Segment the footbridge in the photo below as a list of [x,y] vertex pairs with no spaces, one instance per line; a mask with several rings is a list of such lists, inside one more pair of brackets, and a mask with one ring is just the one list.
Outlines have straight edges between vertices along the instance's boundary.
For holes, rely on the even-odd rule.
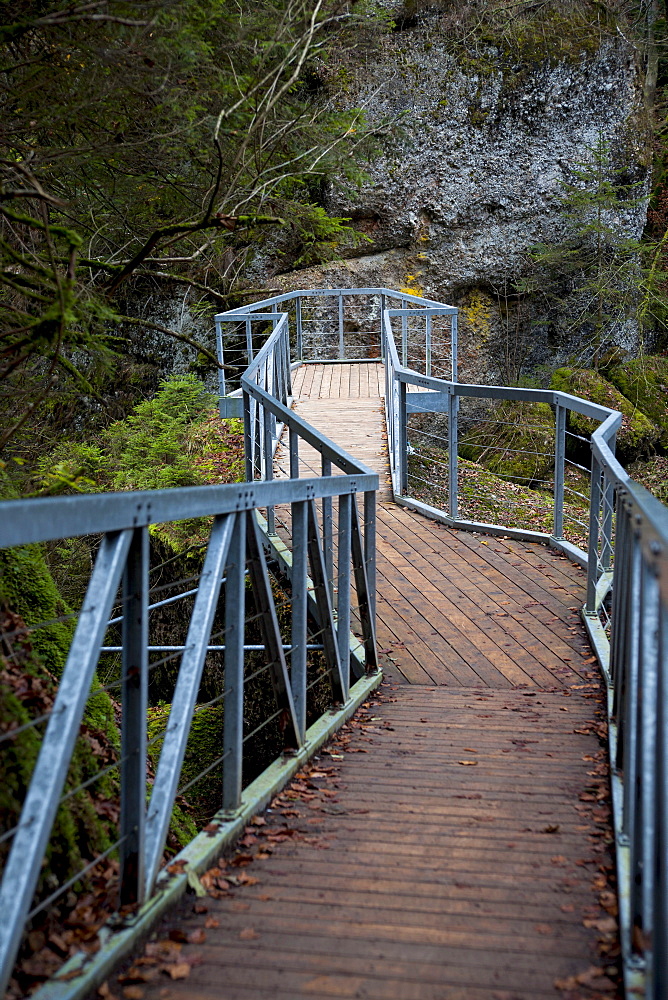
[[[96,556],[83,604],[56,623],[6,615],[2,643],[6,679],[54,625],[72,624],[70,655],[29,719],[2,708],[0,752],[15,763],[23,807],[0,831],[0,962],[7,995],[58,999],[88,996],[228,998],[363,997],[372,1000],[501,1000],[614,995],[620,978],[629,997],[666,998],[668,988],[668,511],[628,476],[613,454],[621,414],[557,391],[463,384],[457,380],[457,309],[406,292],[370,288],[299,290],[216,316],[222,418],[244,418],[246,482],[232,485],[10,501],[1,504],[0,547],[93,539]],[[152,557],[148,538],[155,525],[189,521],[206,554],[173,572]],[[120,738],[94,769],[83,765],[82,746],[95,747],[100,704],[112,707]],[[87,808],[102,811],[106,834],[62,859],[65,825],[83,823]],[[202,718],[218,722],[218,745],[206,759],[192,745]],[[193,793],[205,784],[215,804],[192,837]],[[154,705],[152,680],[171,668],[170,704]],[[165,622],[182,609],[167,642]],[[34,762],[26,772],[25,744],[33,748]]]

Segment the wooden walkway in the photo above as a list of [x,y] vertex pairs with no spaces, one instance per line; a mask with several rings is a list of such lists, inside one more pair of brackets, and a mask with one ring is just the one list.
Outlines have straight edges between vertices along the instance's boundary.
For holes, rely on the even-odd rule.
[[[235,1000],[353,997],[369,1000],[530,1000],[616,996],[616,987],[603,973],[615,960],[615,900],[608,881],[612,868],[602,700],[596,669],[576,612],[585,597],[582,572],[543,546],[452,531],[395,505],[390,498],[381,413],[382,367],[372,365],[308,366],[297,373],[298,412],[382,474],[378,524],[378,633],[387,679],[379,694],[246,831],[237,851],[207,879],[221,897],[183,906],[162,930],[163,941],[148,946],[148,965],[134,967],[120,987],[140,982],[143,997]],[[188,968],[183,980],[146,983],[141,971],[155,966],[156,958]]]

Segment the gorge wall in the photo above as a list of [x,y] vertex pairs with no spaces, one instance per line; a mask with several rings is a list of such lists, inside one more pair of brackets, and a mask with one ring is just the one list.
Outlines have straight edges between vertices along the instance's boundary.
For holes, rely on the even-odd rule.
[[[461,39],[446,8],[414,14],[394,8],[395,29],[343,60],[325,84],[332,100],[364,108],[367,122],[383,131],[385,122],[396,123],[381,138],[378,154],[364,166],[366,179],[359,190],[344,192],[331,185],[324,200],[329,213],[348,216],[369,241],[336,263],[278,275],[266,259],[254,268],[284,287],[381,285],[409,289],[460,306],[461,352],[460,378],[467,381],[513,380],[544,366],[552,369],[576,356],[587,363],[591,356],[587,327],[577,321],[584,308],[582,293],[566,281],[549,302],[540,291],[540,274],[530,260],[530,248],[539,243],[559,244],[566,232],[562,182],[573,183],[574,171],[600,140],[609,147],[608,175],[621,185],[634,185],[635,196],[620,204],[611,221],[625,236],[640,237],[645,219],[645,201],[651,164],[648,122],[643,103],[643,76],[636,48],[613,21],[602,23],[553,14],[504,36],[477,28]],[[611,327],[609,339],[632,354],[637,347],[638,329],[630,310]],[[533,269],[539,288],[530,294],[522,291],[521,279]]]

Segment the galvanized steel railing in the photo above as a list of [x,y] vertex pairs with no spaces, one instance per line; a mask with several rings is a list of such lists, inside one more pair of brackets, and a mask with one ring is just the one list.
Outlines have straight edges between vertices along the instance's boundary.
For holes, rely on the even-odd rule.
[[[117,849],[122,861],[122,899],[145,899],[166,876],[157,875],[206,652],[217,648],[225,652],[225,746],[219,762],[224,773],[222,825],[241,803],[243,643],[243,612],[246,566],[262,626],[267,662],[288,741],[298,748],[306,740],[307,649],[316,647],[324,659],[334,698],[350,703],[350,684],[374,667],[375,475],[290,411],[292,369],[304,359],[332,361],[383,360],[386,374],[386,408],[392,484],[396,501],[453,526],[546,542],[587,568],[588,582],[584,619],[608,684],[622,940],[627,986],[657,1000],[668,994],[668,510],[628,477],[613,455],[620,414],[558,391],[457,383],[457,310],[406,292],[378,289],[301,289],[216,316],[219,356],[228,365],[239,359],[238,387],[220,378],[221,414],[244,414],[247,484],[131,494],[57,498],[1,505],[0,546],[102,531],[104,536],[24,811],[3,876],[0,935],[6,977],[30,909],[32,893],[117,590],[123,581],[122,755],[122,810]],[[551,531],[526,530],[461,516],[460,400],[548,403],[554,415]],[[148,810],[145,806],[145,715],[148,644],[147,529],[149,524],[207,514],[215,517],[183,655],[170,722]],[[592,460],[586,547],[563,536],[567,421],[569,411],[599,422],[590,440]],[[421,412],[443,421],[442,503],[431,505],[409,493],[412,421]],[[280,631],[270,585],[267,554],[289,584],[292,599],[289,643]],[[209,633],[218,595],[225,586],[225,646],[213,646]],[[287,449],[289,478],[276,479],[276,449]],[[363,493],[362,524],[356,497]],[[205,854],[193,852],[194,863],[202,864]],[[319,453],[319,467],[308,466]]]
[[[664,1000],[668,993],[668,510],[631,479],[615,458],[615,437],[622,420],[620,413],[560,391],[462,384],[457,381],[457,309],[433,301],[385,289],[319,289],[296,291],[216,317],[222,349],[224,323],[244,323],[252,351],[251,324],[261,312],[283,303],[285,327],[282,358],[287,357],[289,318],[294,314],[293,358],[304,359],[303,304],[314,296],[333,299],[339,324],[328,361],[370,360],[352,356],[345,339],[344,305],[351,296],[363,296],[380,304],[371,314],[380,320],[380,337],[375,329],[370,344],[380,344],[380,358],[385,364],[385,398],[391,478],[395,501],[455,528],[499,534],[548,544],[587,569],[587,592],[583,618],[608,686],[610,744],[620,904],[620,929],[627,991],[654,1000]],[[461,400],[548,404],[553,414],[551,481],[543,484],[552,492],[551,530],[529,530],[463,516],[460,492]],[[409,461],[419,450],[419,431],[411,427],[412,417],[427,413],[445,422],[439,436],[443,455],[442,502],[430,505],[410,493]],[[567,486],[567,466],[586,472],[567,455],[567,439],[589,448],[591,464],[586,494]],[[246,420],[256,427],[254,453],[260,457],[279,431],[261,431],[261,419],[248,410],[257,392],[244,381],[237,395],[244,395]],[[445,370],[434,371],[432,356],[432,324],[437,317],[447,317],[450,339]],[[584,416],[597,425],[588,438],[568,430],[568,414]],[[568,512],[564,497],[567,492],[588,504],[588,514],[580,520]],[[252,459],[254,473],[264,475],[271,463]],[[574,521],[576,538],[566,537]],[[269,378],[262,359],[262,378]],[[283,392],[291,394],[287,380]]]
[[[105,857],[120,857],[119,903],[144,905],[120,923],[128,947],[178,877],[161,868],[175,798],[182,793],[180,775],[207,655],[220,652],[224,658],[224,689],[215,700],[224,704],[224,735],[219,758],[199,776],[214,767],[222,772],[222,807],[215,817],[221,837],[209,830],[181,854],[182,866],[195,870],[220,851],[222,834],[236,830],[252,808],[259,809],[268,797],[378,683],[373,611],[375,582],[374,500],[379,477],[315,431],[288,408],[290,364],[285,338],[286,324],[282,320],[243,378],[248,401],[247,466],[249,481],[244,484],[4,502],[0,507],[0,546],[6,547],[99,533],[103,536],[51,713],[31,723],[37,732],[47,725],[19,823],[2,837],[12,841],[0,884],[0,966],[4,990],[27,922]],[[121,753],[114,767],[120,772],[120,821],[116,841],[45,901],[33,898],[57,809],[69,796],[62,792],[101,653],[122,652],[121,676],[114,692],[121,700]],[[149,589],[149,526],[174,520],[213,517],[204,564],[194,590],[192,584],[179,596],[195,598],[184,646],[150,645],[150,611],[178,599],[154,600]],[[291,756],[273,766],[242,795],[244,751],[244,666],[248,651],[263,650],[276,704],[274,713]],[[181,658],[169,718],[152,787],[147,784],[147,692],[151,653]],[[322,473],[272,480],[272,455],[281,426],[289,430],[291,456],[298,457],[300,444],[316,447],[323,457]],[[306,730],[309,688],[329,677],[332,711]],[[105,965],[98,962],[97,973],[71,981],[72,962],[61,973],[60,990],[84,992],[103,977]],[[279,616],[270,577],[275,560],[290,595],[287,627],[284,607]],[[247,589],[263,639],[261,646],[246,644],[244,634]],[[122,619],[121,646],[103,645],[108,626]],[[309,683],[307,669],[310,650],[323,659],[316,680]],[[337,506],[337,549],[331,552],[331,502]],[[280,506],[285,531],[276,536],[274,510]],[[225,623],[215,636],[211,635],[217,608]],[[363,496],[366,523],[362,527],[355,498]],[[10,728],[0,739],[6,746],[18,733]],[[120,587],[121,615],[112,614]],[[53,983],[43,995],[60,995]]]

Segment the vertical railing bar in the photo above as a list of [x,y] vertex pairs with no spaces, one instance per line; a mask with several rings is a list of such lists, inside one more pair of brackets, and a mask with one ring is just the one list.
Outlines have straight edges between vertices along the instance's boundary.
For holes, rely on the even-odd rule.
[[458,516],[458,408],[459,398],[455,392],[451,392],[448,401],[448,502],[449,516],[456,520]]
[[458,382],[458,314],[454,312],[451,316],[451,382]]
[[408,455],[407,418],[406,393],[406,383],[400,380],[399,383],[399,398],[398,402],[399,418],[399,424],[398,428],[399,438],[398,444],[399,450],[399,489],[402,496],[406,495],[407,491],[408,469],[407,471]]
[[381,358],[385,364],[387,363],[385,356],[387,351],[384,316],[386,305],[386,296],[383,294],[380,295],[380,348]]
[[307,711],[307,585],[308,551],[307,518],[308,514],[307,500],[291,505],[292,533],[292,619],[291,637],[292,647],[290,661],[290,676],[297,726],[301,740],[305,740]]
[[[402,364],[404,368],[407,367],[408,345],[408,317],[405,312],[401,317],[402,352]],[[407,303],[405,301],[401,304],[405,307],[407,307]]]
[[301,296],[298,296],[295,301],[296,338],[296,360],[303,360],[304,355],[303,346],[302,312],[302,303]]
[[371,619],[375,622],[376,608],[376,491],[365,491],[364,496],[364,556],[366,567],[368,600]]
[[[358,511],[356,498],[354,498],[351,506],[352,550],[352,559],[354,570],[356,592],[365,649],[365,662],[367,671],[371,672],[377,669],[378,662],[375,625],[375,603],[372,598],[375,575],[375,552],[373,557],[372,576],[368,572],[370,565],[367,559],[366,551],[363,550]],[[365,550],[367,537],[373,526],[367,523],[364,534]],[[365,511],[367,510],[366,503],[367,494],[365,494]],[[372,515],[375,517],[375,507]]]
[[[611,568],[613,549],[612,544],[613,522],[614,494],[614,483],[605,475],[603,493],[602,542],[601,563],[603,571],[607,571]],[[614,455],[616,442],[614,436],[608,443]]]
[[[217,354],[220,365],[224,365],[224,345],[221,321],[215,319],[215,330]],[[222,417],[222,399],[226,394],[226,388],[225,371],[224,367],[219,367],[217,372],[219,396],[219,407]]]
[[252,329],[252,322],[250,318],[245,320],[246,342],[246,351],[248,359],[248,365],[251,364],[254,358],[253,352]]
[[658,689],[657,676],[659,587],[652,568],[643,558],[641,563],[640,610],[641,617],[639,637],[637,718],[637,755],[634,773],[625,775],[625,781],[630,781],[635,790],[636,799],[631,849],[631,883],[633,898],[631,909],[631,926],[641,928],[643,941],[652,941],[652,883],[654,871],[655,822],[654,779],[656,732],[656,702]]
[[289,472],[291,480],[299,478],[299,434],[290,426],[288,435],[289,441]]
[[565,472],[566,415],[566,408],[558,403],[555,409],[555,447],[554,470],[554,537],[559,539],[563,538],[563,528]]
[[590,615],[596,615],[596,592],[598,580],[599,552],[598,553],[601,498],[601,467],[597,458],[592,453],[592,462],[588,540],[587,592],[586,613]]
[[144,901],[144,866],[146,803],[146,777],[148,685],[148,639],[149,543],[147,527],[134,529],[123,579],[122,668],[121,695],[122,708],[121,727],[121,763],[120,862],[120,902],[121,906]]
[[344,335],[344,309],[343,294],[338,294],[338,320],[339,342],[339,360],[344,360],[345,356]]
[[624,800],[622,832],[626,837],[630,836],[634,828],[634,781],[636,769],[637,745],[637,732],[636,728],[638,689],[638,659],[640,643],[640,573],[641,557],[640,542],[634,530],[631,545],[629,620],[629,639],[625,678],[625,695],[623,707],[624,717],[624,733],[622,758],[618,763],[620,770],[631,779],[624,782]]
[[[269,481],[273,479],[273,440],[272,415],[266,406],[263,408],[264,430],[264,480]],[[272,535],[275,531],[275,511],[273,505],[267,505],[267,518],[268,532]]]
[[651,1000],[663,1000],[668,994],[668,609],[661,598],[658,646],[657,736],[656,745],[656,781],[654,794],[657,812],[656,848],[653,874],[654,898],[653,905],[654,921],[652,975],[652,991]]
[[223,748],[224,752],[222,809],[229,814],[238,809],[241,797],[243,764],[244,648],[246,541],[246,518],[244,514],[235,515],[225,574],[225,684]]
[[432,316],[428,313],[426,317],[425,344],[425,372],[426,376],[430,377],[432,373]]
[[[330,600],[333,604],[333,533],[332,510],[332,497],[323,497],[322,502],[322,524],[323,546],[327,583],[329,590]],[[321,471],[323,477],[331,476],[332,472],[331,460],[323,454],[321,462]]]
[[254,447],[254,416],[255,402],[244,388],[242,397],[243,403],[244,437],[244,451],[245,473],[246,481],[251,483],[254,479],[253,457]]
[[351,560],[351,494],[343,494],[338,497],[338,542],[337,565],[337,638],[343,683],[344,699],[347,700],[350,686],[350,622],[351,576],[350,572]]

